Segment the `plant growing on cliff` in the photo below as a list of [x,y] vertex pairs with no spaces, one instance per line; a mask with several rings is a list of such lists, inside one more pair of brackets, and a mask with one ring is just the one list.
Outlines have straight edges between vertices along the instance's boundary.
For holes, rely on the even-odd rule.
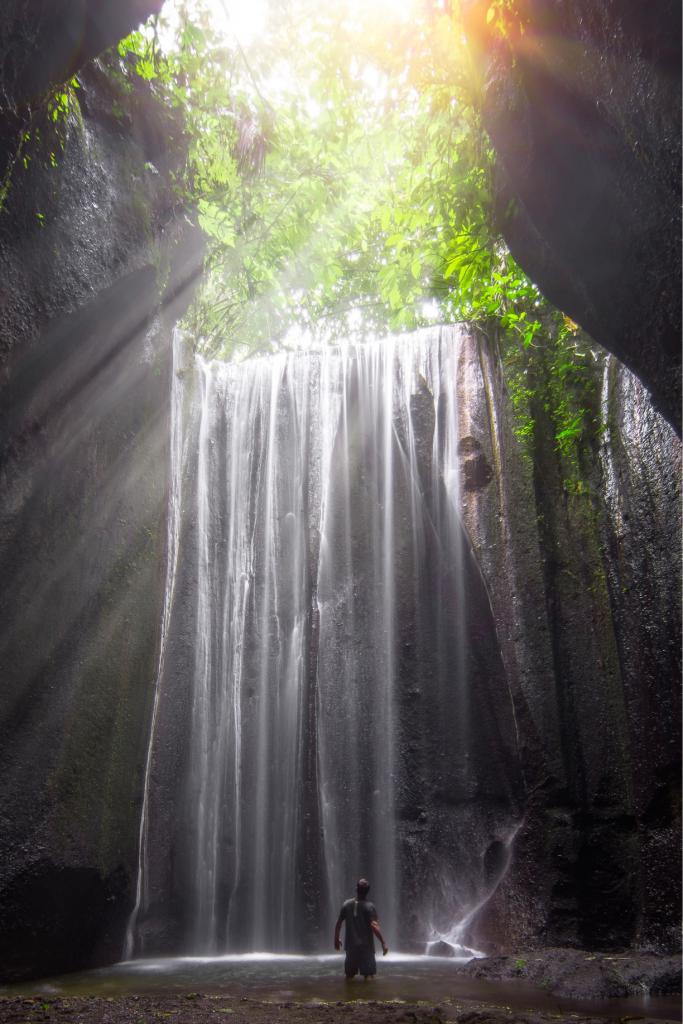
[[[19,184],[21,173],[27,171],[32,163],[36,162],[46,169],[56,168],[67,141],[69,122],[81,122],[81,113],[78,95],[80,84],[77,77],[72,77],[68,82],[52,89],[39,98],[30,110],[24,125],[18,132],[15,147],[8,161],[0,182],[0,215],[4,209],[12,187]],[[41,226],[45,215],[38,209],[36,217]]]
[[514,335],[503,333],[500,337],[501,360],[514,416],[514,429],[529,456],[533,456],[536,441],[543,445],[553,441],[565,476],[565,487],[576,492],[584,487],[582,466],[584,446],[595,444],[602,431],[599,406],[602,358],[589,338],[566,316],[545,306],[541,315],[542,325],[533,343],[525,347]]

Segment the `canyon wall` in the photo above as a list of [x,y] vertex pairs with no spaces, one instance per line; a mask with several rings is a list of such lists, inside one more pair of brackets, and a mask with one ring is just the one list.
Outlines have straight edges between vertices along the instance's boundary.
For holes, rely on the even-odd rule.
[[143,120],[113,117],[111,82],[103,67],[92,63],[80,77],[77,104],[61,128],[62,140],[52,160],[37,146],[26,165],[16,168],[0,219],[0,579],[0,674],[4,685],[0,721],[0,959],[4,976],[36,975],[117,959],[134,896],[142,779],[156,666],[163,586],[168,463],[170,336],[168,326],[182,305],[184,284],[197,265],[182,218],[178,219],[162,161],[152,164],[154,135]]
[[460,386],[471,393],[464,433],[471,438],[472,457],[491,466],[491,482],[467,492],[463,516],[489,588],[499,640],[513,695],[525,784],[526,811],[508,876],[473,927],[472,941],[510,941],[603,948],[676,948],[680,898],[680,445],[674,432],[654,409],[644,387],[612,357],[596,353],[592,370],[596,377],[596,427],[572,466],[560,451],[542,383],[532,402],[536,414],[533,440],[522,447],[512,435],[513,416],[493,338],[482,338],[463,358]]
[[637,0],[528,0],[502,5],[497,18],[489,19],[489,0],[464,0],[462,7],[474,58],[481,75],[483,119],[496,153],[496,187],[499,224],[513,255],[550,301],[574,318],[601,345],[618,356],[647,386],[659,411],[681,432],[681,6],[673,0],[644,5]]

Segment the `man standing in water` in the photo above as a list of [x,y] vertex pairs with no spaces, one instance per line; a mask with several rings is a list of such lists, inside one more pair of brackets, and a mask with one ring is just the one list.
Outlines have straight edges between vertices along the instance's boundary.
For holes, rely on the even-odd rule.
[[376,936],[382,947],[383,955],[387,955],[388,949],[381,932],[375,905],[366,899],[370,886],[368,881],[362,877],[357,884],[357,897],[348,900],[343,904],[335,927],[334,944],[336,951],[341,949],[340,935],[342,922],[345,926],[345,974],[347,979],[352,979],[358,972],[366,979],[376,974],[376,966],[374,942]]

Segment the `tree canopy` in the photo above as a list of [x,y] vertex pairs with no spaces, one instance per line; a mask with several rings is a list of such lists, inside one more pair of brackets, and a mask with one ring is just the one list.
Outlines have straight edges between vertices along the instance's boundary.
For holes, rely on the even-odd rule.
[[428,323],[497,318],[529,345],[540,326],[534,312],[541,300],[536,289],[515,264],[495,228],[492,188],[492,154],[479,120],[479,87],[457,13],[429,0],[417,0],[405,16],[386,6],[362,5],[351,0],[326,6],[306,0],[273,2],[267,28],[251,47],[217,34],[202,3],[178,5],[174,30],[157,24],[157,34],[135,33],[119,46],[120,55],[182,112],[189,142],[187,162],[177,183],[208,237],[207,278],[189,316],[201,349],[221,354],[285,344],[303,330],[323,338],[369,330],[406,330]]
[[[205,0],[179,0],[166,22],[160,18],[118,45],[116,74],[142,77],[165,105],[174,109],[184,130],[186,156],[173,175],[179,201],[194,211],[207,237],[206,275],[185,321],[200,352],[228,359],[313,341],[408,330],[431,323],[474,322],[500,326],[509,388],[518,417],[518,434],[529,441],[535,428],[528,401],[539,381],[529,370],[536,348],[542,353],[557,423],[557,447],[569,453],[589,418],[592,350],[576,333],[576,326],[548,305],[511,256],[497,228],[493,186],[493,153],[481,123],[481,86],[466,44],[458,7],[442,0],[416,0],[403,15],[400,6],[345,0],[330,6],[307,0],[270,0],[267,26],[249,46],[215,29]],[[488,15],[506,33],[509,2],[493,0]]]

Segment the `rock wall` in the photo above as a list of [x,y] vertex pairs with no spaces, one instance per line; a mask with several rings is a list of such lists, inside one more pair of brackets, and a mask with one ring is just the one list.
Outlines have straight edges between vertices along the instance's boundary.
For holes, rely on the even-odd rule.
[[537,393],[535,441],[527,457],[511,432],[511,414],[494,342],[482,337],[479,346],[471,346],[462,361],[460,386],[464,391],[462,434],[470,438],[464,459],[490,465],[490,479],[467,491],[463,514],[489,588],[501,649],[512,693],[525,787],[525,818],[515,842],[510,870],[492,900],[472,924],[473,944],[577,945],[589,948],[677,949],[680,906],[680,444],[637,380],[611,357],[597,356],[593,372],[603,375],[601,407],[595,410],[602,425],[581,455],[581,479],[577,482],[554,443],[556,428],[545,406],[542,386]]
[[530,0],[503,6],[503,21],[487,19],[489,0],[466,0],[463,6],[469,36],[483,76],[484,120],[497,154],[497,196],[501,228],[513,254],[551,302],[578,321],[598,343],[618,356],[650,389],[656,406],[681,434],[681,7],[672,0],[645,5],[636,0],[595,3],[590,0]]
[[82,76],[78,115],[65,125],[65,145],[53,165],[36,154],[26,169],[18,168],[0,222],[0,574],[0,675],[3,685],[0,732],[0,962],[5,979],[44,974],[117,959],[134,896],[141,787],[156,666],[163,583],[168,464],[169,332],[161,310],[161,277],[169,278],[170,320],[196,267],[196,254],[187,253],[166,180],[149,161],[144,126],[111,118],[107,76],[93,64]]
[[0,166],[4,178],[5,169],[16,148],[18,132],[29,123],[32,114],[44,103],[46,91],[68,80],[88,61],[125,36],[152,14],[160,11],[163,0],[6,0],[0,11]]

